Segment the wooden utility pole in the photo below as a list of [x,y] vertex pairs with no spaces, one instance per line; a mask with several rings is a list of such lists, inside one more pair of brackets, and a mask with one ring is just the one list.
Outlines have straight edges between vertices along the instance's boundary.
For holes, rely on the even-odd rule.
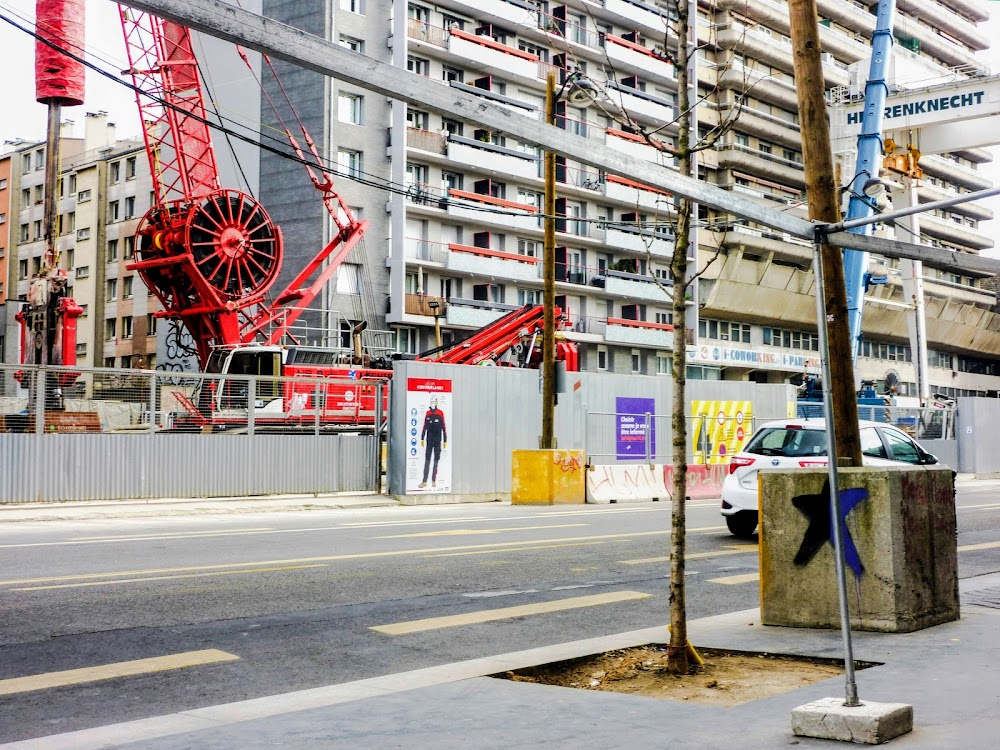
[[[554,430],[555,384],[555,179],[556,153],[551,148],[544,151],[544,215],[543,268],[543,352],[542,377],[543,381],[541,449],[555,449]],[[551,68],[546,75],[546,124],[555,126],[556,88],[556,73]]]
[[[835,177],[821,57],[816,0],[789,0],[789,13],[794,62],[794,72],[799,108],[805,182],[810,219],[823,222],[840,222],[839,192]],[[817,290],[817,294],[825,294],[827,321],[818,321],[818,325],[826,325],[829,343],[831,382],[822,385],[832,393],[837,457],[840,464],[850,466],[862,466],[857,400],[847,313],[848,309],[842,251],[838,247],[822,246],[822,266],[825,288]]]

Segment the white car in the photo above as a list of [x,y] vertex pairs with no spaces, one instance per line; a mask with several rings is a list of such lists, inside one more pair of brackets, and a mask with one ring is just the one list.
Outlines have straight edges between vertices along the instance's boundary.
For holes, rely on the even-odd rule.
[[[744,449],[731,457],[722,488],[722,514],[732,535],[743,538],[752,537],[758,525],[758,475],[761,470],[771,469],[819,468],[828,466],[825,419],[790,419],[765,423],[757,430]],[[864,466],[897,465],[901,463],[926,465],[937,464],[937,459],[899,429],[887,423],[863,421],[859,425]]]

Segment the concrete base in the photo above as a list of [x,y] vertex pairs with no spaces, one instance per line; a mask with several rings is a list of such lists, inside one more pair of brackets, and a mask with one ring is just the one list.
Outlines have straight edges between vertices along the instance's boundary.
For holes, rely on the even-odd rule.
[[912,706],[899,703],[878,703],[866,702],[854,707],[844,706],[844,698],[825,698],[795,708],[792,712],[792,728],[794,735],[867,744],[881,744],[912,730],[913,724]]

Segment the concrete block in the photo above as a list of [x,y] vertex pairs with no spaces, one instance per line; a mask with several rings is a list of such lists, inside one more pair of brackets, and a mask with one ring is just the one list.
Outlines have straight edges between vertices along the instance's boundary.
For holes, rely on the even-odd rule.
[[511,503],[515,505],[522,504],[583,504],[586,498],[585,473],[585,458],[583,450],[513,450],[512,457]]
[[825,698],[795,708],[792,712],[792,730],[795,735],[865,744],[881,744],[912,730],[913,724],[912,706],[899,703],[881,703],[863,702],[860,706],[846,707],[843,698]]
[[[841,503],[845,503],[844,491],[855,491],[854,501],[847,500],[845,545],[848,594],[852,629],[887,632],[910,632],[959,618],[955,505],[950,470],[933,467],[892,468],[840,470]],[[760,578],[762,623],[770,625],[840,628],[836,575],[828,502],[823,488],[828,476],[826,470],[761,471]]]

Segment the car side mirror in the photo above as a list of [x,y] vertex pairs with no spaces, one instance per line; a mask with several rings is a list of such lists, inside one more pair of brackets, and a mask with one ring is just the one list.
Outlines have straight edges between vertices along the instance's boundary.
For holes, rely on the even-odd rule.
[[933,465],[938,463],[938,458],[932,454],[924,453],[923,456],[922,463],[925,465]]

